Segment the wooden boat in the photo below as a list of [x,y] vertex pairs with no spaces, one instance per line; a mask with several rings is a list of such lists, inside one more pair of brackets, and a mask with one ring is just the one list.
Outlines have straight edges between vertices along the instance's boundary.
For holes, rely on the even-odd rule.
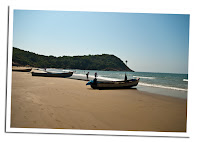
[[73,75],[73,72],[63,73],[59,73],[45,72],[32,72],[32,76],[36,76],[49,77],[69,77]]
[[13,68],[12,71],[25,72],[29,72],[33,69],[31,68],[26,68],[28,69],[24,68],[26,69],[22,68]]
[[86,85],[92,85],[90,86],[94,89],[115,89],[115,88],[117,89],[130,88],[134,86],[137,86],[140,78],[136,79],[134,79],[123,81],[98,81],[94,79],[94,80],[89,81]]

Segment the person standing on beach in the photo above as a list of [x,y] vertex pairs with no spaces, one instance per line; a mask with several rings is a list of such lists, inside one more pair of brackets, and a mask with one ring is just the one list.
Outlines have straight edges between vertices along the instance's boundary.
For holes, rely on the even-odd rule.
[[97,77],[97,73],[95,71],[95,79]]
[[88,81],[89,71],[86,75]]
[[125,72],[125,79],[124,79],[126,83],[127,79],[127,76]]

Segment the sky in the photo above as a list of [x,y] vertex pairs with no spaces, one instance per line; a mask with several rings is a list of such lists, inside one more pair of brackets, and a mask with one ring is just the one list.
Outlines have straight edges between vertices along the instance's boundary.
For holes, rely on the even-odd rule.
[[185,14],[161,14],[139,13],[100,12],[61,11],[29,10],[14,10],[13,25],[13,46],[21,49],[43,55],[64,56],[108,54],[112,54],[118,57],[123,61],[128,61],[127,65],[134,71],[149,72],[180,73],[188,73],[189,35],[189,20],[190,16]]

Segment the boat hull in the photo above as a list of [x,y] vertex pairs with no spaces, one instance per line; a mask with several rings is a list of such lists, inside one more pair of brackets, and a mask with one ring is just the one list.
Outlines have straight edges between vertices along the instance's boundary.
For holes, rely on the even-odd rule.
[[131,79],[133,80],[121,81],[110,81],[98,82],[90,84],[93,89],[123,89],[130,88],[134,86],[137,86],[139,81],[139,79]]
[[63,73],[48,73],[50,72],[42,73],[36,72],[32,72],[32,76],[36,76],[49,77],[63,77],[63,78],[72,76],[73,74],[73,72]]
[[12,69],[12,71],[25,72],[29,72],[33,69],[31,68],[27,69]]

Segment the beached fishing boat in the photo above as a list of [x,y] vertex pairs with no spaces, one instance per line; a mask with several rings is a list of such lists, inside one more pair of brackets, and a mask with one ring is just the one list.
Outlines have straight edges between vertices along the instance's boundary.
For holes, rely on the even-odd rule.
[[98,81],[94,79],[94,80],[89,81],[86,85],[92,85],[90,86],[94,89],[116,89],[114,88],[119,89],[126,88],[130,88],[134,86],[137,86],[139,81],[139,77],[138,79],[134,79],[123,81]]
[[69,77],[73,75],[73,72],[61,73],[45,72],[32,72],[32,76],[36,76],[49,77]]
[[13,68],[12,71],[25,72],[29,72],[33,69],[31,68]]

